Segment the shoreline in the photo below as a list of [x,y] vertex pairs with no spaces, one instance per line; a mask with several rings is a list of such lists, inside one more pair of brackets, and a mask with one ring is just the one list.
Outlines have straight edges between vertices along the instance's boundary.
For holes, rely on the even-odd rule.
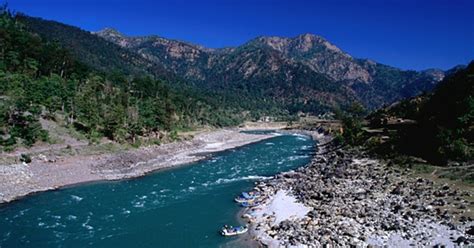
[[473,203],[465,199],[472,196],[471,192],[452,188],[448,185],[437,185],[427,179],[407,177],[408,172],[389,167],[387,162],[372,158],[359,149],[333,149],[325,144],[329,136],[312,136],[320,139],[318,149],[309,164],[293,171],[280,173],[271,179],[260,181],[253,189],[262,193],[266,199],[259,206],[245,209],[250,225],[249,234],[263,247],[279,247],[360,246],[390,247],[405,246],[427,246],[444,245],[448,247],[459,246],[474,242],[474,220],[467,215],[473,210]]
[[35,156],[30,164],[16,164],[0,165],[0,206],[27,196],[46,191],[59,189],[89,183],[137,178],[159,171],[175,168],[203,160],[215,153],[226,151],[275,137],[273,134],[252,134],[239,132],[243,130],[252,130],[247,128],[222,129],[200,133],[190,140],[139,148],[133,150],[95,155],[73,155],[65,156],[53,161]]

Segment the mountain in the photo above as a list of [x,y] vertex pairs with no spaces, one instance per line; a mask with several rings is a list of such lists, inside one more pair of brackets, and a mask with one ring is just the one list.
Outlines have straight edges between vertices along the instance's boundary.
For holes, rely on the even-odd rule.
[[[147,72],[137,63],[142,61],[153,64],[134,53],[87,32],[69,26],[37,19],[25,19],[21,16],[16,16],[4,7],[0,8],[0,151],[14,149],[20,146],[31,146],[39,142],[57,142],[49,138],[48,132],[52,125],[43,125],[44,121],[50,122],[54,126],[60,126],[82,134],[92,142],[97,142],[105,137],[114,141],[139,145],[143,142],[149,144],[176,139],[178,130],[204,126],[218,127],[239,125],[245,119],[249,119],[247,111],[260,112],[252,106],[239,105],[237,100],[228,103],[219,96],[204,94],[185,87],[177,90],[169,86],[179,81],[166,81],[149,77],[153,71]],[[46,27],[36,26],[39,30],[48,30],[50,34],[39,35],[31,31],[34,25],[25,26],[25,20],[47,25]],[[279,112],[272,112],[273,116],[278,116]],[[72,42],[70,47],[66,47],[67,42]],[[70,31],[69,36],[65,34],[65,30]],[[70,37],[77,37],[77,41]]]
[[[293,38],[279,37],[259,37],[235,48],[211,49],[188,43],[155,36],[132,37],[124,35],[114,29],[108,28],[94,34],[121,46],[135,52],[143,57],[160,64],[177,74],[206,87],[238,87],[243,88],[250,87],[260,89],[263,85],[269,96],[278,98],[282,95],[294,97],[300,97],[304,107],[309,101],[316,101],[324,105],[329,105],[345,103],[355,100],[361,101],[367,108],[375,108],[394,101],[419,94],[425,91],[429,91],[445,76],[442,70],[410,71],[405,71],[368,60],[356,59],[322,37],[311,34],[304,34]],[[284,91],[289,89],[295,92]]]
[[145,74],[157,76],[161,78],[166,78],[172,75],[159,64],[157,64],[143,58],[134,52],[124,48],[111,42],[104,42],[104,40],[94,35],[89,32],[76,27],[56,22],[28,16],[23,14],[17,14],[16,19],[27,27],[28,30],[41,36],[42,39],[59,44],[70,51],[79,61],[95,69],[106,72],[117,71],[122,72],[120,73],[141,75]]
[[168,39],[154,35],[138,37],[128,36],[110,28],[93,33],[71,26],[52,21],[20,15],[18,19],[31,31],[50,41],[55,41],[71,51],[80,61],[97,69],[108,72],[116,70],[137,75],[145,74],[167,79],[174,88],[190,87],[204,95],[212,95],[217,98],[218,104],[234,104],[247,109],[264,109],[279,108],[292,114],[302,111],[316,114],[329,111],[336,107],[344,109],[356,102],[361,102],[368,110],[431,90],[444,75],[442,70],[412,71],[405,71],[369,60],[354,58],[323,38],[312,34],[304,34],[293,38],[279,37],[259,37],[237,47],[217,49],[212,49],[182,41]]

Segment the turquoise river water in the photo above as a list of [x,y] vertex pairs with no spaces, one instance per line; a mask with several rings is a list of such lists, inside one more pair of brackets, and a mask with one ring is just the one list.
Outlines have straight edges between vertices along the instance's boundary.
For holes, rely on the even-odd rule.
[[214,154],[207,160],[184,166],[151,174],[137,179],[87,184],[36,194],[12,203],[0,206],[0,247],[142,247],[204,247],[243,246],[234,238],[227,238],[219,235],[218,230],[225,224],[239,224],[237,214],[240,208],[233,202],[233,198],[241,192],[252,188],[255,181],[305,165],[309,162],[314,141],[305,136],[287,134],[235,149]]

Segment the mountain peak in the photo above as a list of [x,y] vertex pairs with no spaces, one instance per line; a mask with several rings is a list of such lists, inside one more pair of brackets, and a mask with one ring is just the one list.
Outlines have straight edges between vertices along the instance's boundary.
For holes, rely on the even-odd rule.
[[324,38],[318,35],[317,35],[310,33],[305,33],[298,35],[296,38],[311,40],[324,40]]
[[129,43],[128,37],[117,30],[113,28],[109,27],[107,27],[99,31],[92,33],[107,40],[114,43],[119,45],[122,47],[128,47],[130,42]]
[[299,48],[303,51],[307,51],[316,46],[321,47],[321,46],[332,52],[338,53],[346,55],[345,53],[336,46],[321,36],[310,33],[306,33],[299,35],[293,39],[297,44],[298,42]]
[[110,36],[118,36],[122,37],[125,36],[116,29],[111,27],[107,27],[99,31],[95,32],[92,33],[97,34],[101,36],[105,35]]

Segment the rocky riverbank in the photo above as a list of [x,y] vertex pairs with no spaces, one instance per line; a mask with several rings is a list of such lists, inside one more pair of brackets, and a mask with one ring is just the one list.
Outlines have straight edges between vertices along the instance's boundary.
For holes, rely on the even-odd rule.
[[206,158],[207,154],[227,150],[273,137],[273,134],[258,134],[243,133],[238,129],[222,129],[198,134],[193,139],[161,145],[157,145],[126,151],[105,153],[93,155],[72,155],[50,156],[46,153],[34,155],[31,163],[0,164],[0,203],[5,203],[35,192],[50,190],[69,185],[102,180],[115,180],[142,176],[153,171],[190,163]]
[[[335,246],[381,246],[398,247],[443,246],[451,247],[472,244],[474,237],[474,224],[471,214],[473,203],[468,200],[473,191],[461,191],[448,185],[438,185],[427,179],[409,177],[407,171],[387,166],[387,162],[370,158],[358,149],[339,149],[330,145],[319,146],[318,153],[309,165],[298,170],[280,174],[273,179],[262,182],[254,188],[268,197],[258,206],[247,210],[247,216],[252,221],[251,232],[262,245],[272,247],[302,246],[317,247],[326,245]],[[295,214],[282,220],[273,209],[284,208],[285,202],[279,207],[274,206],[275,198],[280,196],[283,191],[288,197],[292,197],[309,210],[305,216]]]

